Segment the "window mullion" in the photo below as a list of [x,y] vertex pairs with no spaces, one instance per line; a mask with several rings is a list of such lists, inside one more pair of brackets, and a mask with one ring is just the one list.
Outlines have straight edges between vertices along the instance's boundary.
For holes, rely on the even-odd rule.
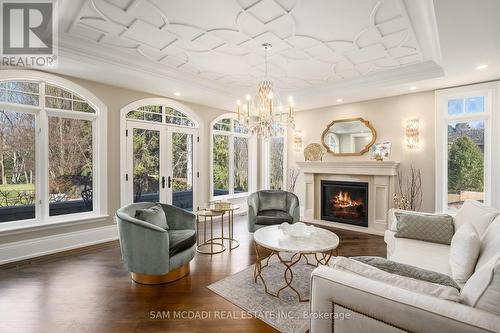
[[229,148],[229,193],[230,195],[234,195],[234,135],[230,135],[228,136]]
[[37,154],[36,166],[38,173],[36,178],[37,194],[36,193],[37,201],[37,206],[39,215],[35,217],[42,222],[46,222],[49,216],[49,165],[48,148],[49,144],[48,133],[48,116],[45,110],[45,84],[43,81],[40,86],[40,102],[41,110],[38,117],[39,125],[37,136],[38,142],[36,156]]

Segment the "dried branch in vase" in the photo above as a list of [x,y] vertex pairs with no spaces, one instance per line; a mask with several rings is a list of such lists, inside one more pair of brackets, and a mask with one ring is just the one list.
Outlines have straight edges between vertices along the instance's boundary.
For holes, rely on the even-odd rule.
[[300,174],[300,169],[290,168],[288,171],[288,191],[290,192],[294,192],[297,180]]
[[398,170],[398,194],[395,193],[393,196],[393,201],[396,208],[400,209],[416,211],[420,210],[423,195],[422,188],[421,171],[412,165],[411,165],[407,175],[405,176],[402,170]]

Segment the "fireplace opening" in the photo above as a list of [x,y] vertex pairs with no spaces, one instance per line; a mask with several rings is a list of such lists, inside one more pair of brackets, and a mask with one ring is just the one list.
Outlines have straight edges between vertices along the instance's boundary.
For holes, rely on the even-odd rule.
[[321,181],[321,219],[326,220],[354,225],[368,227],[368,183],[363,182],[331,181]]

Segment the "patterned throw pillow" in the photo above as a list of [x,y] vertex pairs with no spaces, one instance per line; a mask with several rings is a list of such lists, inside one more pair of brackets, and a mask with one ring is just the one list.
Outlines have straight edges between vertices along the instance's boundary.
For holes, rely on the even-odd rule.
[[449,245],[454,233],[454,225],[453,218],[449,215],[435,215],[431,216],[427,215],[402,214],[398,216],[397,231],[394,237],[413,239]]

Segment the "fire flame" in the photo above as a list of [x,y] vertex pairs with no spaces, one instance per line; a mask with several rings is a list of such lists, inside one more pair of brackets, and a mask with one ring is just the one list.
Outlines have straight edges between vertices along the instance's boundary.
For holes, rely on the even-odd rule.
[[332,203],[333,203],[335,207],[343,208],[354,207],[358,206],[362,204],[360,201],[353,200],[350,196],[348,192],[339,192],[337,195],[332,198]]

